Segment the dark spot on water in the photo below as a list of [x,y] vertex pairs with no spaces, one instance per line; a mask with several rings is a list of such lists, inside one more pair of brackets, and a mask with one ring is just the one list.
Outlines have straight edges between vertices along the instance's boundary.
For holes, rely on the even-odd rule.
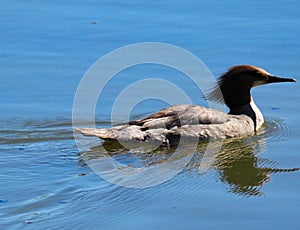
[[271,110],[280,110],[280,108],[276,107],[272,107]]
[[8,203],[8,200],[4,200],[0,199],[0,204],[3,203]]
[[57,203],[62,204],[66,204],[68,202],[64,201],[60,201]]
[[176,209],[177,207],[176,206],[172,206],[172,209]]
[[27,224],[31,224],[34,223],[30,220],[25,220],[25,223]]
[[94,21],[92,22],[90,23],[92,24],[99,24],[99,21]]
[[80,173],[82,174],[77,174],[77,176],[85,176],[87,174],[85,173]]
[[26,149],[21,147],[19,148],[17,149],[19,150],[24,150]]

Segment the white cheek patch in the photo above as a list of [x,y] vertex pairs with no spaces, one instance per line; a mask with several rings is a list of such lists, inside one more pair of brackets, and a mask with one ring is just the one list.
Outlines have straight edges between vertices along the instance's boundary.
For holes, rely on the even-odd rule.
[[262,85],[266,84],[266,81],[260,80],[256,80],[258,81],[254,81],[253,86],[253,87]]

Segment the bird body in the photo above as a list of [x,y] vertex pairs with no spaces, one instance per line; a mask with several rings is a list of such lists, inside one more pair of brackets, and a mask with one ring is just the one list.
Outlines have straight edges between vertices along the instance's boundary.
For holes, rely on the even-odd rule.
[[227,138],[240,137],[253,134],[262,126],[264,122],[263,115],[255,104],[251,96],[250,91],[252,87],[265,84],[277,82],[295,82],[295,79],[275,77],[264,70],[255,66],[243,65],[238,66],[234,66],[219,78],[218,84],[208,96],[207,94],[207,99],[223,102],[228,106],[230,110],[229,114],[211,108],[207,108],[197,105],[183,104],[170,106],[142,119],[129,122],[129,124],[119,125],[104,129],[86,128],[76,129],[85,135],[98,137],[104,139],[123,141],[129,142],[133,141],[153,143],[159,143],[167,146],[177,144],[180,138],[189,139],[197,138],[200,141],[214,140]]

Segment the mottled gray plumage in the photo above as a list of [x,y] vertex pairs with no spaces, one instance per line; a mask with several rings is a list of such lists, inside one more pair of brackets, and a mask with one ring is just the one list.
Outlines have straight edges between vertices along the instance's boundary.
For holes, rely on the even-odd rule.
[[[243,136],[254,132],[253,127],[253,122],[251,118],[245,115],[229,115],[220,111],[199,106],[186,104],[181,105],[175,105],[162,110],[154,114],[140,120],[132,122],[127,125],[120,125],[105,129],[79,129],[80,132],[86,135],[90,135],[99,137],[103,139],[117,139],[120,141],[132,141],[134,140],[152,142],[160,142],[164,145],[172,145],[177,143],[177,137],[193,138],[197,137],[201,140],[216,139]],[[175,143],[171,143],[173,139]]]

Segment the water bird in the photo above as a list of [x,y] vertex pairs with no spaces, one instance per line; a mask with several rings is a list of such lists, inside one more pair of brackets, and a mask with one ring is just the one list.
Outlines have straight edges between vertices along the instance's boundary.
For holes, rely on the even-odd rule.
[[180,138],[188,139],[196,138],[200,141],[213,140],[246,136],[255,134],[258,129],[260,129],[264,122],[263,116],[261,112],[254,102],[250,92],[253,87],[272,83],[287,82],[296,82],[296,80],[291,78],[284,78],[272,75],[265,70],[261,68],[249,65],[238,65],[232,67],[226,72],[219,77],[217,85],[206,95],[206,99],[224,103],[228,106],[229,110],[228,114],[218,110],[190,104],[181,104],[170,106],[144,118],[124,124],[102,129],[94,128],[76,128],[83,134],[89,136],[95,136],[107,140],[115,140],[123,142],[129,142],[133,141],[143,143],[159,143],[163,146],[170,146],[178,144]]

